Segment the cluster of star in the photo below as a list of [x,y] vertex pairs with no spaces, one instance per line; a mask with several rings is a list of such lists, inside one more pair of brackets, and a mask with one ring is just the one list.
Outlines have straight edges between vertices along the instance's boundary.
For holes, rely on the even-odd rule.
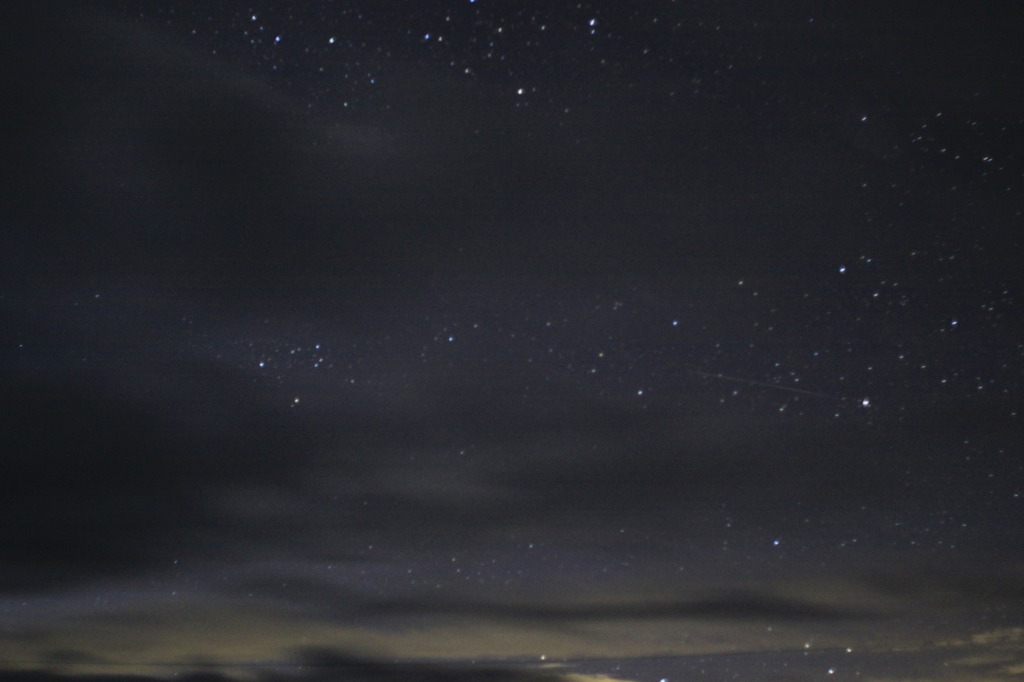
[[[830,413],[836,417],[881,409],[899,415],[942,400],[1005,399],[1008,410],[1019,385],[1014,360],[1020,348],[1000,347],[1000,330],[1017,305],[1011,291],[980,290],[946,300],[923,294],[944,279],[952,289],[963,281],[957,260],[921,251],[876,258],[862,255],[834,267],[827,287],[801,291],[775,282],[739,279],[725,296],[738,302],[727,319],[691,300],[655,305],[642,302],[650,297],[640,290],[593,294],[589,300],[548,300],[494,307],[447,299],[433,310],[403,321],[398,334],[379,337],[268,339],[233,338],[207,342],[206,354],[282,383],[301,377],[344,375],[346,382],[369,382],[376,366],[419,364],[425,372],[443,371],[458,376],[478,371],[507,375],[524,399],[557,385],[600,399],[627,400],[647,406],[683,406],[698,392],[716,403],[756,402],[782,412]],[[992,352],[978,358],[973,351],[987,345]]]
[[766,82],[759,70],[770,69],[771,52],[766,49],[772,31],[820,31],[829,23],[798,12],[789,17],[790,26],[771,26],[755,17],[739,20],[725,12],[698,12],[673,3],[630,3],[622,6],[591,2],[556,4],[537,2],[508,4],[491,2],[397,3],[374,5],[310,1],[301,7],[208,2],[201,9],[135,0],[122,9],[127,16],[167,24],[214,54],[256,70],[282,86],[297,92],[311,104],[378,110],[393,105],[379,92],[403,63],[431,67],[471,85],[493,88],[513,107],[538,107],[560,115],[571,114],[573,103],[604,96],[586,87],[568,92],[558,73],[593,74],[611,85],[627,85],[657,78],[657,95],[664,103],[689,97],[717,96],[732,90],[750,91]]
[[981,189],[993,189],[1003,192],[1019,192],[1022,178],[1019,169],[1021,160],[1017,156],[1020,145],[1021,123],[1019,119],[995,117],[980,118],[969,113],[937,111],[930,116],[925,116],[910,133],[909,146],[917,154],[936,162],[947,181],[946,191],[952,193]]

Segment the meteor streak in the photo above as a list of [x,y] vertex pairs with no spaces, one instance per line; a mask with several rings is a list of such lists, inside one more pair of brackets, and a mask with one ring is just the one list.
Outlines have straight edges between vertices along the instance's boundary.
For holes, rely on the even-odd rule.
[[688,370],[689,373],[706,378],[716,379],[726,381],[790,392],[822,398],[838,400],[843,399],[836,396],[818,392],[775,384],[726,375],[719,373],[712,373],[695,370]]

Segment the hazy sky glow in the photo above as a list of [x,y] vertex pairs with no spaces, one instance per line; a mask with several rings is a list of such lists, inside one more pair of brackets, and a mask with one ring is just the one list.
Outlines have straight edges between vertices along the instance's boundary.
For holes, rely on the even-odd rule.
[[404,680],[560,682],[726,680],[1012,680],[1024,673],[1021,240],[1024,123],[1018,38],[996,7],[801,2],[757,10],[727,2],[204,2],[102,1],[30,4],[10,17],[19,34],[4,46],[11,101],[0,273],[0,680]]

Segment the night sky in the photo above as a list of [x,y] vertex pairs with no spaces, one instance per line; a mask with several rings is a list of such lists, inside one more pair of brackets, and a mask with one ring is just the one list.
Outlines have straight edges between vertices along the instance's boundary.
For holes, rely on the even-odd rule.
[[4,171],[0,220],[0,682],[190,679],[195,681],[684,682],[691,680],[1013,680],[1024,674],[1024,64],[1014,3],[450,0],[223,2],[91,0],[19,3],[3,10]]

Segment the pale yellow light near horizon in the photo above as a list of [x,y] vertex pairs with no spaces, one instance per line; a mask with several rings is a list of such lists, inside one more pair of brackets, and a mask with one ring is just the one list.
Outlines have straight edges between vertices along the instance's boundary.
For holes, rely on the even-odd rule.
[[[809,649],[854,652],[930,651],[945,663],[943,680],[978,678],[976,673],[997,671],[1003,680],[1024,670],[1024,627],[969,631],[925,632],[918,626],[899,625],[898,619],[848,620],[805,622],[793,620],[688,618],[647,618],[540,621],[445,615],[405,620],[395,619],[369,627],[318,619],[275,603],[255,604],[197,596],[190,599],[163,599],[103,611],[45,616],[18,624],[8,623],[0,633],[0,657],[6,668],[45,669],[61,672],[161,675],[174,670],[203,669],[204,665],[245,673],[245,663],[294,660],[302,650],[321,649],[369,659],[411,658],[441,662],[471,659],[499,661],[514,659],[550,663],[577,658],[617,658],[795,651]],[[776,586],[774,593],[836,606],[857,603],[891,615],[900,611],[884,599],[839,580],[834,584]],[[647,591],[641,602],[656,603],[655,595]]]

